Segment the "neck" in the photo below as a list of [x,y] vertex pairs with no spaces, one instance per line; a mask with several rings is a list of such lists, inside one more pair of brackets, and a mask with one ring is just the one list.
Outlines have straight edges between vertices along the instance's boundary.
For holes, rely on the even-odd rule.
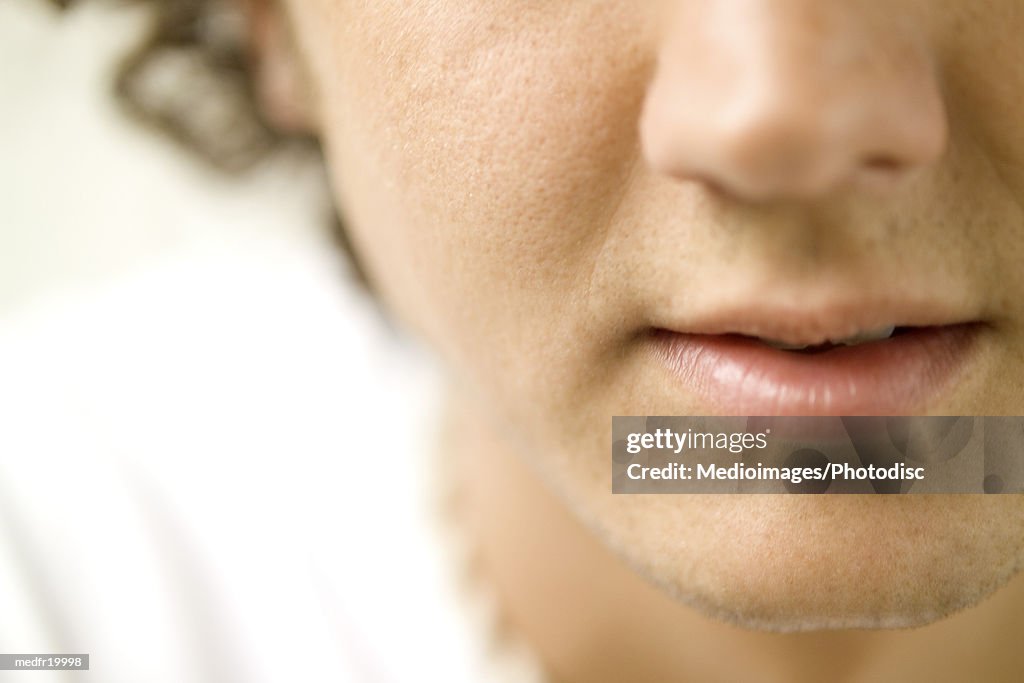
[[479,551],[479,567],[497,593],[507,622],[531,644],[554,680],[567,683],[629,680],[638,683],[684,680],[831,681],[838,683],[885,680],[920,681],[1008,680],[1024,668],[1024,650],[1017,642],[1024,625],[1024,579],[1019,577],[978,606],[931,625],[912,630],[832,631],[786,634],[750,631],[712,620],[670,598],[635,574],[571,515],[487,421],[456,399],[452,403],[449,446],[455,461],[461,519]]

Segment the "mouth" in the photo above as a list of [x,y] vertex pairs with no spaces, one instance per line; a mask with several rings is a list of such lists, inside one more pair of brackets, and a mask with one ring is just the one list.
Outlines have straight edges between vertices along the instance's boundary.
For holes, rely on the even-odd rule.
[[918,415],[937,402],[969,365],[978,340],[985,327],[984,322],[962,321],[940,322],[912,316],[886,318],[877,309],[856,324],[857,315],[832,316],[833,324],[826,323],[828,316],[797,313],[771,315],[769,311],[762,310],[693,323],[688,330],[660,327],[651,329],[651,339],[657,356],[687,389],[704,400],[719,415]]

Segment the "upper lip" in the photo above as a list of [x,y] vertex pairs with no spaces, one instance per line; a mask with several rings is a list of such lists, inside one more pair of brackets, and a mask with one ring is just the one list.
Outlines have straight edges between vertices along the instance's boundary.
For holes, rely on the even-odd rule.
[[957,312],[948,305],[930,300],[910,301],[887,298],[816,301],[771,301],[753,297],[741,303],[723,302],[686,315],[675,316],[657,324],[659,328],[680,334],[711,335],[733,334],[772,340],[787,344],[812,346],[848,338],[889,327],[940,327],[976,322],[973,318]]

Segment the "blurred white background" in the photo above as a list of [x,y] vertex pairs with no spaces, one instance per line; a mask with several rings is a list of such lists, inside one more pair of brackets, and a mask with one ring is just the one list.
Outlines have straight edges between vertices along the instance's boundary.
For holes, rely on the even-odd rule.
[[137,42],[148,17],[144,11],[89,1],[62,16],[44,0],[18,0],[0,3],[0,189],[3,196],[0,239],[0,311],[9,312],[44,297],[107,282],[126,273],[195,250],[275,249],[287,244],[308,246],[324,241],[323,201],[317,168],[298,159],[282,159],[242,178],[228,177],[211,170],[158,135],[126,122],[113,98],[110,84],[119,56]]

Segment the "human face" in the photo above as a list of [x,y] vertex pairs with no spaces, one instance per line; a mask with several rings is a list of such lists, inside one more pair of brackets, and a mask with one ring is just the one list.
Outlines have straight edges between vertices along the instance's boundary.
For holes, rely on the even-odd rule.
[[[316,118],[349,234],[380,298],[444,358],[458,382],[589,527],[643,573],[690,604],[749,625],[783,629],[925,623],[989,595],[1024,559],[1024,506],[1017,497],[610,496],[608,435],[611,415],[804,414],[1012,414],[1024,412],[1024,227],[1021,198],[1024,194],[1024,13],[1018,0],[648,0],[421,0],[292,0],[288,8],[316,96]],[[772,349],[754,337],[811,345],[891,326],[914,330],[874,344],[810,355]]]

